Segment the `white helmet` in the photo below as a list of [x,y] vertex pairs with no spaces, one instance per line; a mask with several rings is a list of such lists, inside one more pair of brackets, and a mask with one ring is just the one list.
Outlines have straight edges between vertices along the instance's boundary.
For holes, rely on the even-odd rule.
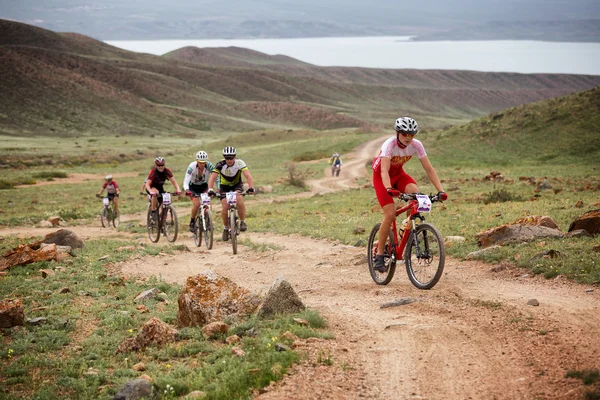
[[413,119],[409,117],[399,117],[395,122],[395,128],[396,132],[400,132],[408,134],[415,135],[419,130],[417,122]]
[[224,157],[231,156],[236,156],[236,150],[234,147],[228,146],[223,149],[222,153]]
[[106,175],[105,178],[105,180],[109,181],[113,179],[112,175],[108,174],[110,175]]
[[196,154],[196,160],[200,162],[207,162],[208,160],[208,154],[204,151],[198,151]]

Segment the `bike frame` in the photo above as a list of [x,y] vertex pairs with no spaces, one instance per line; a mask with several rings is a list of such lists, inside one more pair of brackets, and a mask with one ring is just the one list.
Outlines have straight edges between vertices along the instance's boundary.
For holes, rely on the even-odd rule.
[[[396,260],[401,260],[403,257],[403,253],[410,236],[411,231],[415,228],[414,220],[418,218],[424,221],[424,217],[421,216],[418,210],[419,204],[417,200],[412,199],[404,206],[396,210],[396,216],[392,222],[392,228],[394,240],[393,245],[394,253]],[[399,239],[397,227],[397,217],[401,214],[410,210],[410,215],[404,225],[402,236],[399,243]]]

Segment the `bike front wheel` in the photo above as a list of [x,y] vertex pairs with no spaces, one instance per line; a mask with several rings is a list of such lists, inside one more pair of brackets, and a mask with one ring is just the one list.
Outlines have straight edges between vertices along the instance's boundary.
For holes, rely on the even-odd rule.
[[237,254],[237,237],[239,230],[238,231],[237,221],[238,219],[235,211],[230,211],[229,216],[229,223],[230,233],[229,233],[232,245],[233,253],[233,254]]
[[118,227],[120,223],[120,216],[117,212],[116,214],[115,209],[111,210],[111,215],[112,223],[115,228],[119,228]]
[[425,290],[430,289],[436,285],[443,273],[445,262],[445,249],[443,239],[441,233],[433,225],[426,223],[421,223],[411,233],[406,246],[404,258],[409,279],[415,287]]
[[156,212],[157,216],[157,217],[153,219],[152,216],[152,212],[150,208],[148,208],[147,217],[147,227],[149,239],[154,243],[158,242],[160,238],[160,233],[158,215],[158,211]]
[[392,279],[394,275],[396,267],[396,260],[394,254],[394,238],[392,230],[389,230],[384,247],[384,264],[386,268],[386,272],[380,272],[375,269],[375,258],[377,254],[377,246],[379,237],[379,233],[381,224],[377,223],[373,228],[370,234],[367,249],[367,256],[369,271],[374,282],[379,285],[387,285]]
[[206,210],[205,215],[205,219],[206,229],[204,229],[204,237],[206,244],[207,250],[211,250],[213,246],[214,234],[213,224],[212,219],[212,215],[210,210]]
[[163,209],[164,216],[163,219],[163,224],[164,232],[165,236],[169,242],[175,242],[177,238],[178,232],[178,218],[175,210],[170,204]]
[[203,231],[202,220],[200,217],[200,212],[202,211],[198,211],[198,213],[195,219],[194,234],[193,232],[194,240],[194,244],[198,247],[200,247],[202,243],[202,235]]
[[105,207],[104,206],[100,215],[101,223],[103,228],[109,227],[109,220],[108,209]]

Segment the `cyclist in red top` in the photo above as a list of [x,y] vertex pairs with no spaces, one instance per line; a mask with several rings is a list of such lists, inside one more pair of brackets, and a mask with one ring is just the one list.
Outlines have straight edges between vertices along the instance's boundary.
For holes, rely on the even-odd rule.
[[152,215],[155,215],[158,205],[157,193],[165,193],[164,187],[164,183],[168,180],[172,183],[175,188],[178,195],[181,194],[180,188],[175,179],[171,170],[165,166],[165,160],[162,156],[155,159],[155,167],[151,169],[146,181],[145,186],[147,193],[152,196]]
[[109,200],[113,202],[114,206],[115,216],[118,215],[118,199],[120,190],[118,185],[116,181],[114,181],[111,174],[105,176],[105,181],[101,189],[96,195],[96,197],[100,197],[106,188],[107,192],[107,196]]
[[377,250],[377,256],[375,260],[375,269],[381,272],[385,272],[383,252],[386,239],[392,223],[396,215],[396,209],[391,193],[395,190],[405,193],[419,193],[419,189],[414,179],[403,170],[403,165],[415,155],[418,157],[431,182],[439,192],[444,194],[439,197],[445,200],[448,196],[444,193],[442,185],[434,169],[429,160],[421,142],[414,138],[419,129],[416,121],[409,117],[401,117],[396,120],[395,125],[396,135],[391,137],[384,142],[378,155],[374,160],[372,165],[373,171],[373,183],[379,203],[382,207],[384,216],[380,227]]

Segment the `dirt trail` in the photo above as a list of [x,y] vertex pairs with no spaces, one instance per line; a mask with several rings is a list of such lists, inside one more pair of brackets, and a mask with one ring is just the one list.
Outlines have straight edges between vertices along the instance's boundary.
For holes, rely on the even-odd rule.
[[[367,272],[365,249],[297,236],[249,232],[242,234],[254,243],[276,244],[282,249],[260,252],[241,245],[237,255],[233,255],[229,244],[217,240],[212,250],[194,247],[190,232],[183,233],[177,243],[187,245],[191,252],[129,260],[120,266],[125,275],[158,275],[171,282],[183,283],[187,277],[209,268],[256,292],[265,291],[279,275],[285,276],[308,307],[318,310],[328,320],[335,339],[311,345],[312,357],[292,369],[292,373],[256,397],[260,400],[313,399],[582,399],[586,389],[579,380],[564,378],[568,370],[598,369],[600,364],[600,290],[557,279],[550,281],[528,275],[523,271],[508,268],[500,272],[490,272],[492,265],[448,259],[444,275],[435,288],[429,291],[420,291],[411,285],[403,269],[399,267],[393,281],[387,286],[376,286]],[[354,186],[356,177],[365,175],[365,164],[375,153],[383,139],[378,139],[354,154],[345,155],[341,177],[332,179],[329,168],[324,170],[325,179],[310,182],[317,193]],[[381,304],[398,298],[413,298],[415,302],[400,307],[380,308]],[[96,236],[103,229],[88,227],[74,227],[74,231],[83,237]],[[334,365],[328,366],[316,362],[315,348],[323,359],[328,356]],[[529,299],[539,300],[539,306],[526,305]],[[43,230],[35,229],[35,235],[41,235]]]

